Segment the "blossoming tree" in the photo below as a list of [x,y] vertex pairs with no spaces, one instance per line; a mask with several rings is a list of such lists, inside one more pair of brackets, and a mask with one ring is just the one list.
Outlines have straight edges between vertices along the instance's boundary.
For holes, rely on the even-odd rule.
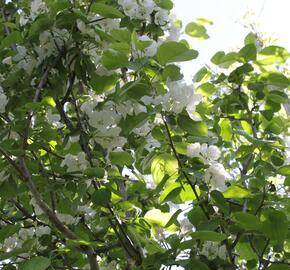
[[5,270],[84,269],[96,270],[101,269],[261,269],[280,270],[289,269],[290,247],[288,194],[290,182],[289,149],[290,145],[287,109],[289,81],[285,64],[290,55],[285,48],[274,45],[262,45],[255,34],[250,33],[239,51],[215,53],[208,66],[202,67],[193,78],[194,86],[185,84],[178,63],[195,59],[199,54],[184,40],[179,40],[180,33],[184,32],[193,38],[206,39],[208,20],[198,19],[184,27],[170,12],[173,6],[172,0],[2,0],[0,4],[1,13],[0,28],[0,158],[0,268]]

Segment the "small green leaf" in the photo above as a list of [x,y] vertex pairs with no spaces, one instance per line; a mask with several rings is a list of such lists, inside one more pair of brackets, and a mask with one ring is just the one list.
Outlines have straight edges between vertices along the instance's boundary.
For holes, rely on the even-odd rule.
[[117,68],[126,67],[128,64],[128,59],[127,55],[122,52],[113,49],[109,49],[105,51],[104,52],[102,56],[101,61],[101,62],[104,66],[105,67],[110,70],[119,69]]
[[156,4],[157,5],[162,8],[164,9],[171,10],[173,7],[173,2],[170,0],[154,0]]
[[249,44],[245,45],[239,52],[239,55],[247,62],[249,61],[256,60],[257,52],[256,46],[253,44]]
[[244,229],[249,230],[259,230],[260,226],[261,228],[261,223],[258,217],[255,216],[251,214],[243,212],[236,212],[231,216],[233,216],[233,220]]
[[260,51],[257,57],[257,62],[262,65],[280,64],[285,62],[288,59],[290,55],[288,51],[285,48],[277,46],[272,45],[267,47],[266,47]]
[[204,67],[202,68],[195,74],[193,78],[193,82],[203,82],[208,80],[208,78],[209,80],[211,75],[207,68]]
[[84,173],[87,177],[91,178],[95,177],[99,178],[103,178],[105,174],[105,170],[102,168],[89,168],[85,170]]
[[168,63],[177,62],[188,61],[197,58],[198,54],[197,50],[189,49],[184,43],[178,42],[170,41],[162,44],[158,49],[157,54],[157,58],[159,62],[163,65],[167,64]]
[[179,215],[182,211],[183,210],[179,209],[171,216],[170,220],[166,223],[165,228],[169,227],[176,222],[177,222],[177,219]]
[[202,39],[204,40],[209,38],[209,36],[205,27],[201,24],[197,22],[192,22],[188,24],[185,29],[185,33],[190,36],[194,38]]
[[197,136],[207,136],[208,134],[208,128],[206,124],[207,123],[194,121],[187,116],[184,116],[180,115],[177,121],[180,128],[186,132],[192,135]]
[[276,242],[281,243],[286,239],[288,230],[288,225],[287,216],[282,212],[277,210],[271,209],[266,209],[262,214],[261,218],[262,224],[261,230],[272,240]]
[[115,86],[117,81],[118,81],[118,77],[117,74],[113,74],[108,76],[101,76],[96,74],[92,74],[91,77],[90,84],[94,91],[98,94],[100,94],[106,91],[109,91]]
[[290,165],[286,165],[281,167],[277,170],[277,172],[278,174],[286,176],[290,176]]
[[245,37],[244,42],[245,45],[252,44],[256,44],[256,37],[254,33],[250,33]]
[[159,155],[154,158],[151,164],[151,173],[153,177],[154,182],[159,184],[166,174],[167,175],[171,178],[169,179],[175,179],[178,175],[178,163],[176,159],[171,155],[167,153],[166,153]]
[[13,32],[9,34],[9,35],[2,39],[0,48],[3,48],[8,47],[13,44],[17,44],[22,43],[23,39],[23,38],[20,32],[18,31],[13,31]]
[[179,67],[175,65],[167,65],[164,69],[162,73],[162,76],[165,82],[167,82],[168,78],[171,81],[177,81],[182,79],[183,77],[183,76],[180,72],[180,67]]
[[225,234],[212,231],[197,231],[190,234],[193,238],[197,238],[198,239],[207,241],[220,242],[226,239],[228,237]]
[[238,199],[247,198],[251,196],[251,194],[249,190],[243,187],[236,185],[231,185],[227,190],[223,192],[224,197],[227,198],[236,198]]
[[216,65],[219,65],[221,63],[222,59],[225,55],[225,52],[224,51],[220,51],[218,52],[211,58],[211,62]]
[[34,257],[25,262],[19,269],[22,270],[43,270],[47,269],[50,265],[51,263],[50,259],[40,256],[36,257]]
[[93,194],[91,198],[92,202],[97,206],[106,206],[110,203],[111,199],[111,191],[104,187],[99,188],[101,189],[96,190]]
[[164,213],[160,211],[162,210],[156,209],[152,209],[145,213],[144,218],[149,224],[154,225],[158,225],[162,227],[165,227],[168,223],[170,220],[172,216],[172,214],[168,213]]
[[201,84],[196,90],[197,93],[201,92],[202,94],[206,96],[210,96],[214,94],[215,93],[217,89],[216,89],[215,85],[212,84],[207,82],[208,83]]
[[109,157],[110,160],[113,164],[121,166],[129,166],[133,164],[134,162],[134,160],[132,156],[127,152],[110,152]]
[[91,6],[91,11],[107,18],[123,18],[124,16],[124,14],[117,9],[111,5],[107,5],[102,3],[93,3]]
[[232,137],[233,133],[232,135],[232,130],[231,121],[228,119],[223,119],[219,121],[219,125],[221,129],[220,134],[221,137],[226,141],[231,141]]

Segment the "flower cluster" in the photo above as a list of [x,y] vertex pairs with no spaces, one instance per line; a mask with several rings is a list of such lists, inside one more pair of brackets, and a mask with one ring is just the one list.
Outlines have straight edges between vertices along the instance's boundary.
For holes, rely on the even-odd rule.
[[125,14],[131,18],[132,19],[136,19],[146,21],[150,21],[152,13],[155,12],[154,19],[155,24],[162,26],[166,24],[169,21],[168,16],[168,11],[165,10],[158,7],[153,0],[118,0],[118,4],[123,8]]
[[209,260],[213,260],[219,257],[220,259],[225,260],[226,260],[227,256],[227,253],[225,245],[221,245],[217,242],[207,241],[205,242],[204,243],[202,249],[201,248],[200,254],[204,256]]
[[217,146],[197,143],[187,145],[187,156],[192,157],[190,158],[196,157],[200,158],[204,163],[210,165],[206,170],[205,177],[205,181],[210,184],[214,188],[222,191],[226,189],[226,183],[230,178],[229,174],[226,171],[223,165],[216,161],[220,158],[221,152]]

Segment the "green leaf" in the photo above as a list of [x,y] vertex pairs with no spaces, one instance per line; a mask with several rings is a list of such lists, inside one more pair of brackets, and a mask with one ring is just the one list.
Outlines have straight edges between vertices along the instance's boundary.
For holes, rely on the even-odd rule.
[[257,50],[255,45],[253,44],[248,44],[242,48],[239,52],[240,57],[242,57],[246,62],[250,61],[254,60],[252,61],[256,60],[257,54]]
[[136,81],[129,82],[122,87],[120,91],[120,93],[122,100],[125,99],[127,99],[127,97],[138,100],[142,97],[146,95],[150,95],[152,91],[152,86],[145,81],[138,80]]
[[188,49],[186,45],[184,43],[178,42],[170,41],[162,44],[158,49],[157,54],[157,58],[159,62],[163,65],[165,65],[168,63],[177,62],[188,61],[197,58],[198,54],[198,52],[197,51],[192,49]]
[[263,212],[261,217],[262,225],[261,230],[272,240],[276,242],[281,243],[286,239],[288,231],[288,224],[287,217],[283,212],[276,210],[272,209],[268,209]]
[[171,183],[167,185],[166,186],[164,190],[160,196],[159,201],[160,199],[160,203],[163,203],[169,201],[174,201],[174,200],[180,193],[182,189],[181,185],[178,183]]
[[2,39],[0,48],[3,48],[8,47],[13,44],[15,44],[15,45],[23,42],[23,38],[20,32],[18,31],[13,31],[13,32],[9,34],[9,35]]
[[131,34],[129,30],[125,29],[113,29],[110,33],[113,38],[120,42],[124,42],[128,44],[131,42]]
[[164,9],[171,10],[173,7],[173,2],[170,0],[154,0],[156,4],[160,7]]
[[18,187],[16,183],[12,177],[10,177],[4,181],[0,185],[0,197],[8,199],[10,199],[18,195]]
[[180,67],[179,67],[175,65],[167,65],[164,69],[162,73],[162,76],[165,82],[167,82],[168,78],[171,81],[177,81],[182,79],[183,77],[183,76],[180,72]]
[[258,260],[258,256],[256,254],[252,249],[249,243],[247,242],[239,242],[236,247],[237,250],[241,258],[247,260],[253,260],[257,261]]
[[234,221],[244,229],[247,230],[259,230],[261,226],[261,222],[260,222],[259,218],[251,214],[243,212],[234,212],[232,216]]
[[124,14],[117,9],[111,5],[107,5],[102,3],[95,3],[91,5],[91,11],[107,18],[123,18],[124,16]]
[[[184,184],[182,187],[180,194],[179,192],[179,196],[181,200],[181,202],[183,202],[192,201],[197,199],[190,185],[188,184]],[[200,195],[200,190],[197,186],[196,188],[197,194]]]
[[288,87],[289,85],[289,79],[281,73],[277,72],[264,72],[266,73],[262,73],[259,77],[259,79],[265,83],[267,87],[270,87],[270,90],[282,90]]
[[286,264],[286,261],[283,265],[283,263],[279,264],[272,263],[267,269],[268,270],[290,270],[290,266]]
[[109,190],[105,187],[101,187],[100,189],[96,190],[93,194],[91,198],[92,202],[97,206],[107,206],[111,201],[111,194],[110,190]]
[[197,93],[199,93],[199,92],[206,96],[210,96],[214,94],[215,93],[217,89],[216,89],[215,85],[207,82],[208,83],[201,84],[196,90]]
[[249,190],[243,187],[236,185],[231,185],[227,190],[223,192],[224,197],[227,198],[234,198],[238,199],[247,198],[251,196],[251,194]]
[[177,120],[177,122],[180,128],[191,135],[198,136],[207,136],[208,134],[208,128],[205,122],[198,122],[194,121],[190,118],[188,116],[184,116],[180,115]]
[[42,32],[51,28],[53,24],[53,20],[52,20],[48,17],[45,15],[40,15],[33,23],[30,28],[29,31],[28,38],[29,40],[33,40],[37,39],[39,34]]
[[255,34],[251,32],[252,33],[250,33],[245,37],[244,42],[245,45],[252,44],[254,44],[255,46],[256,42],[256,38]]
[[134,162],[134,158],[127,152],[110,152],[109,157],[110,160],[113,164],[121,166],[129,166],[133,164]]
[[176,178],[178,174],[178,163],[176,159],[171,155],[167,153],[166,153],[159,155],[154,158],[151,164],[151,173],[153,177],[154,182],[158,184],[163,179],[165,175],[167,175],[172,179]]
[[101,76],[96,74],[92,74],[91,77],[90,84],[94,91],[98,94],[100,94],[106,91],[110,91],[116,84],[118,80],[118,76],[117,74],[113,74],[108,76]]
[[105,67],[110,70],[119,69],[117,68],[126,67],[128,64],[128,59],[127,55],[119,51],[113,49],[109,49],[105,51],[104,52],[102,56],[101,61],[101,62],[104,66]]
[[192,22],[188,24],[185,29],[185,33],[190,36],[194,38],[196,38],[204,40],[209,38],[209,36],[205,27],[201,24],[197,22]]
[[225,55],[225,52],[224,51],[220,51],[218,52],[211,58],[211,62],[216,65],[219,65],[221,63],[222,59]]
[[17,232],[19,231],[20,227],[20,225],[7,225],[0,228],[0,242],[2,242],[3,243],[5,239]]
[[220,242],[226,239],[228,237],[225,234],[212,231],[197,231],[190,234],[192,238],[194,238],[207,241]]
[[166,223],[165,228],[169,227],[176,222],[177,222],[177,219],[180,213],[182,213],[182,210],[180,209],[178,209],[171,217],[169,221]]
[[217,207],[226,214],[228,214],[229,210],[229,206],[224,197],[222,193],[216,190],[215,190],[210,193],[212,199]]
[[43,270],[47,269],[50,265],[51,263],[50,259],[46,258],[47,257],[37,256],[39,257],[34,257],[25,262],[21,267],[20,265],[20,270]]
[[84,173],[87,177],[91,178],[95,177],[99,178],[103,178],[105,174],[105,170],[102,168],[89,168],[85,170]]
[[290,165],[286,165],[281,167],[277,170],[277,172],[278,174],[286,176],[290,176]]
[[232,130],[231,121],[228,119],[222,119],[219,121],[219,125],[221,129],[220,134],[221,137],[226,141],[231,141],[232,137],[233,133],[232,135]]
[[257,62],[262,65],[282,64],[283,63],[288,59],[290,55],[286,49],[282,47],[272,45],[272,46],[265,47],[265,48],[260,51],[257,57]]
[[144,112],[137,114],[139,115],[126,116],[126,119],[122,118],[118,125],[122,128],[122,135],[127,136],[131,133],[133,129],[139,127],[143,125],[149,117],[150,116],[146,113],[142,113]]
[[233,63],[237,62],[237,61],[239,57],[238,53],[234,52],[231,52],[223,56],[220,60],[219,66],[222,68],[229,68]]
[[193,82],[199,82],[208,81],[206,80],[210,79],[211,74],[210,73],[207,68],[204,67],[202,68],[195,74],[193,78]]
[[172,214],[168,213],[164,213],[160,211],[162,210],[157,209],[153,209],[148,211],[147,211],[145,215],[144,214],[144,218],[149,224],[154,225],[158,225],[162,227],[165,227],[168,223],[170,220],[172,216]]
[[210,269],[205,263],[200,261],[200,260],[195,259],[191,259],[189,263],[185,266],[185,270],[190,270],[194,269],[203,270],[210,270]]
[[198,226],[207,220],[207,218],[203,211],[202,211],[200,207],[196,206],[198,207],[194,207],[189,213],[188,211],[188,219],[191,223],[192,224],[197,228],[198,228]]

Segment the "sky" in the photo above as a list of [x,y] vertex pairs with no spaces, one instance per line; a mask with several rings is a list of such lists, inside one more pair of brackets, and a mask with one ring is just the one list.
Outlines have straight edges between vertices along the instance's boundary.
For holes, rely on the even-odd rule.
[[208,32],[210,39],[203,41],[196,40],[190,37],[186,37],[194,49],[199,50],[199,56],[196,60],[182,64],[182,68],[187,82],[190,82],[194,73],[200,69],[204,64],[209,63],[210,58],[218,51],[222,50],[226,52],[238,47],[242,47],[244,38],[250,31],[243,26],[243,16],[249,11],[253,13],[250,19],[257,27],[258,31],[264,33],[266,37],[271,37],[278,40],[274,44],[282,46],[290,51],[290,33],[289,29],[290,23],[290,0],[173,0],[174,4],[174,8],[173,12],[177,18],[182,20],[184,26],[199,17],[210,19],[214,24],[208,28]]

